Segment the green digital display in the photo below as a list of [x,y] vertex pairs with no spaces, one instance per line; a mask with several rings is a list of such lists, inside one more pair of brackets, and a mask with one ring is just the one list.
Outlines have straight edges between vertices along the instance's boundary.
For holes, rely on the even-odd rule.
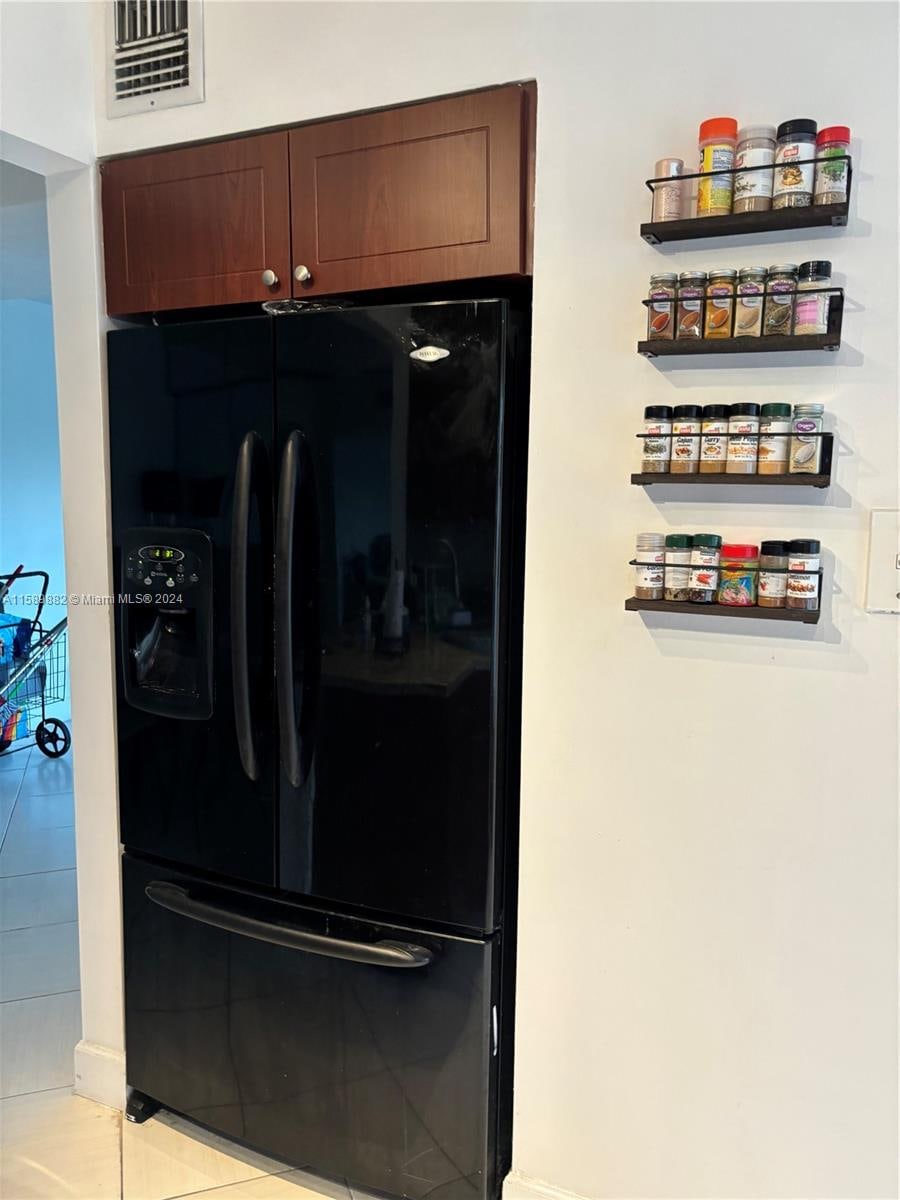
[[177,553],[174,549],[167,547],[151,547],[146,551],[147,557],[161,561],[175,560]]

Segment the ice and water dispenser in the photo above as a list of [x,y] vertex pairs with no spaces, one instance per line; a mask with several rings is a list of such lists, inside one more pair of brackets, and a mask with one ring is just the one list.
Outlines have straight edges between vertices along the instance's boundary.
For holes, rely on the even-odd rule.
[[213,661],[212,544],[208,536],[198,530],[155,528],[128,529],[122,545],[122,598],[119,607],[122,634],[124,691],[127,701],[136,708],[155,714],[186,719],[208,719],[213,712]]

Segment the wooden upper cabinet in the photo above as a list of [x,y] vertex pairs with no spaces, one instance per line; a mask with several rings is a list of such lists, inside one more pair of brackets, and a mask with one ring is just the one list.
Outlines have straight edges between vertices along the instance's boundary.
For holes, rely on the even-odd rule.
[[293,281],[295,297],[491,276],[530,274],[530,218],[534,85],[513,85],[485,91],[303,126],[290,131],[291,193],[293,265],[310,273],[307,282]]
[[[120,314],[290,297],[291,269],[287,132],[278,132],[110,161],[102,166],[102,203],[108,313]],[[273,270],[278,282],[267,286],[263,272]]]

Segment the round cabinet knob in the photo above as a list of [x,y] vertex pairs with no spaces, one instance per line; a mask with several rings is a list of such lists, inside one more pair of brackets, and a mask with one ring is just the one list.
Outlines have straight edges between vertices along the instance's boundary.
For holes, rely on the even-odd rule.
[[276,286],[279,282],[277,274],[272,269],[267,269],[262,272],[261,279],[262,282],[265,286],[270,287]]
[[308,283],[312,281],[312,274],[306,266],[301,264],[295,267],[294,273],[294,277],[297,282],[304,283]]

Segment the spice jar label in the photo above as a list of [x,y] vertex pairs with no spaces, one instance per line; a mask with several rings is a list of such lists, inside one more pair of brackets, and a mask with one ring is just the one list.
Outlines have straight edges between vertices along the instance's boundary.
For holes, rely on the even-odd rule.
[[806,161],[815,158],[815,148],[808,144],[795,142],[779,145],[776,150],[776,166],[774,188],[775,197],[794,193],[811,193],[813,188],[814,164]]
[[[759,197],[771,198],[773,189],[773,171],[755,170],[735,175],[734,192],[734,202]],[[748,148],[738,153],[735,159],[735,168],[772,166],[774,160],[774,151],[769,148]]]
[[831,204],[846,199],[847,188],[848,164],[843,156],[848,152],[844,146],[837,146],[829,149],[818,148],[816,157],[827,159],[838,157],[841,161],[820,163],[818,169],[815,187],[815,199],[818,204],[826,194]]
[[[701,179],[698,185],[697,216],[712,215],[719,212],[727,213],[731,211],[733,182],[732,175],[716,175],[711,178]],[[734,147],[727,145],[710,145],[703,148],[701,152],[699,170],[701,174],[723,170],[731,170],[734,160]]]
[[784,572],[768,572],[760,569],[758,588],[760,597],[771,600],[781,600],[786,595],[787,577]]

